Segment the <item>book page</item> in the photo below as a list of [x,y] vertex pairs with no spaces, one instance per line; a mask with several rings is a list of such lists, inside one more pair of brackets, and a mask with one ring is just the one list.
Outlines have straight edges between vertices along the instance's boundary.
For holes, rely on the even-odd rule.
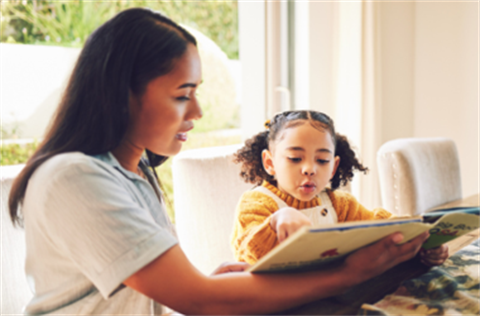
[[421,246],[425,249],[429,249],[437,247],[447,242],[465,234],[480,227],[480,216],[471,214],[454,212],[443,216],[434,223],[434,227],[429,230],[430,235],[429,239]]

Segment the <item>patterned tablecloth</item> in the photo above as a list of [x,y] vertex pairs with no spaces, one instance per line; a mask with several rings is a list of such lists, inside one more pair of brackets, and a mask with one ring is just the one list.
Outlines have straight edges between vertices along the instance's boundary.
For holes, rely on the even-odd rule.
[[476,241],[454,254],[442,265],[434,268],[417,278],[404,281],[394,293],[385,297],[373,305],[364,304],[359,311],[358,315],[480,315],[480,238]]

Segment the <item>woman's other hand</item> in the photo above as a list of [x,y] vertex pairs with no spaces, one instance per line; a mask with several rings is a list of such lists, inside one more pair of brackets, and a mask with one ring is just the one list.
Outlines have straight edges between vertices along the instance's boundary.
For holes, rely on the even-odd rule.
[[351,275],[350,280],[355,284],[357,284],[379,275],[400,263],[412,258],[417,254],[425,240],[429,237],[429,233],[425,232],[406,243],[400,244],[403,239],[403,235],[397,232],[388,236],[369,246],[360,249],[347,257],[345,261],[346,268],[345,271]]
[[304,226],[311,226],[312,224],[308,217],[299,211],[290,207],[286,207],[281,209],[274,213],[270,221],[270,225],[276,232],[278,241],[281,242],[294,233],[299,229]]
[[448,246],[444,244],[438,247],[430,249],[421,249],[419,252],[420,261],[427,266],[431,267],[432,266],[437,266],[443,264],[445,261],[449,256],[449,250]]
[[213,271],[211,275],[215,275],[232,272],[242,272],[249,268],[251,266],[247,263],[243,262],[224,262],[218,267]]

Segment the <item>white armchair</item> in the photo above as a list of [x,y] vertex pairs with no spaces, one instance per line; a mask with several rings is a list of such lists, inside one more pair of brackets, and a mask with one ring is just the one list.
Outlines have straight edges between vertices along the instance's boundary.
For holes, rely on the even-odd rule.
[[398,215],[419,215],[431,208],[448,202],[462,198],[460,167],[457,150],[454,141],[446,138],[406,138],[393,140],[385,143],[378,151],[377,156],[382,202],[384,208]]
[[243,144],[237,145],[190,150],[182,152],[173,158],[173,163],[172,167],[174,188],[175,222],[180,244],[190,261],[205,274],[209,274],[221,263],[225,261],[235,261],[229,243],[234,221],[235,208],[242,194],[254,186],[246,183],[240,178],[240,166],[232,162],[233,155]]
[[8,209],[8,197],[13,180],[18,174],[23,169],[24,165],[15,165],[11,166],[4,166],[0,167],[1,185],[1,278],[1,300],[0,315],[8,315],[21,314],[23,308],[33,296],[27,284],[24,270],[25,260],[25,235],[23,229],[14,228],[10,220]]

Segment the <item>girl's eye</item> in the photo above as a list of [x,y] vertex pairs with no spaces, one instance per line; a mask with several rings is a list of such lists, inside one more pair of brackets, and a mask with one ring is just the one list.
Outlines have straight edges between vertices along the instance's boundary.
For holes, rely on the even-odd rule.
[[287,158],[291,161],[297,163],[295,162],[300,162],[301,160],[301,158],[291,157]]
[[183,96],[175,98],[180,101],[187,101],[191,99],[187,96]]
[[317,159],[317,162],[321,164],[325,164],[329,163],[329,160],[319,159]]

